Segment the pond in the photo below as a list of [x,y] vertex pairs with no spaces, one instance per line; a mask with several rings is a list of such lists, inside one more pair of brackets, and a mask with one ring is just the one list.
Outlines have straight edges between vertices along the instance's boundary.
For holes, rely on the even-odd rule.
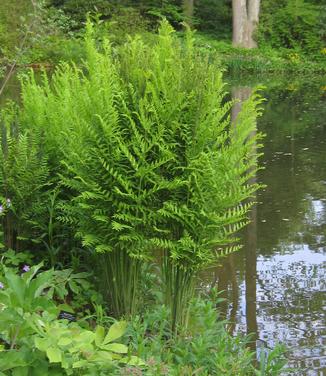
[[[265,134],[263,152],[260,163],[264,168],[257,172],[256,180],[266,186],[256,196],[257,203],[251,213],[251,223],[243,232],[242,237],[244,248],[223,261],[222,265],[207,272],[204,282],[219,289],[226,300],[219,307],[232,323],[230,330],[234,333],[253,333],[252,346],[258,350],[263,347],[271,348],[279,341],[287,346],[288,366],[293,369],[284,374],[318,376],[326,375],[325,273],[326,257],[326,80],[320,77],[309,78],[291,77],[282,78],[270,77],[257,78],[231,77],[229,80],[231,96],[244,100],[252,92],[252,87],[258,84],[266,84],[263,93],[267,100],[264,105],[264,113],[258,122],[258,130]],[[7,98],[18,98],[20,92],[14,77],[5,94]],[[241,104],[234,106],[232,116],[235,118]],[[5,95],[0,100],[0,107],[4,103]]]
[[220,307],[233,324],[230,330],[236,333],[254,333],[252,346],[258,349],[262,347],[271,347],[280,342],[287,346],[288,367],[293,369],[283,374],[326,376],[326,324],[325,320],[326,296],[325,270],[326,264],[326,81],[318,77],[313,79],[295,78],[288,77],[282,81],[273,77],[269,80],[257,78],[254,82],[237,77],[230,79],[232,96],[243,100],[249,95],[252,85],[263,82],[266,86],[263,93],[266,98],[264,115],[258,120],[258,130],[265,134],[263,152],[260,163],[264,168],[257,173],[256,180],[266,186],[256,195],[256,204],[251,213],[252,222],[243,232],[242,237],[244,248],[226,259],[219,268],[210,270],[210,281],[217,286],[226,300]]

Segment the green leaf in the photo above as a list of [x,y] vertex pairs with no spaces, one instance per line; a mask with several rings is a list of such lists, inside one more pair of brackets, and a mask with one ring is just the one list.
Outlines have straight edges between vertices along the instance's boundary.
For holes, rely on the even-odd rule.
[[6,271],[5,276],[7,280],[8,286],[9,287],[11,288],[17,299],[16,305],[17,304],[21,305],[19,306],[24,306],[24,303],[26,303],[24,298],[26,286],[22,278],[16,275],[11,271]]
[[101,346],[101,350],[102,349],[109,351],[110,351],[121,354],[126,354],[128,351],[128,347],[126,345],[114,343],[112,344],[108,344],[104,346]]
[[110,328],[103,342],[103,344],[107,344],[121,337],[125,332],[127,325],[128,324],[124,321],[120,321],[113,324]]
[[72,343],[72,339],[67,337],[65,337],[61,338],[58,342],[58,345],[61,346],[67,346],[71,344]]
[[38,337],[34,340],[36,348],[41,351],[46,352],[49,347],[51,342],[47,339],[45,338],[40,338]]
[[88,361],[86,360],[80,360],[75,362],[74,362],[72,366],[74,368],[79,368],[86,367],[88,365]]
[[73,315],[74,311],[73,308],[69,305],[65,303],[63,304],[58,305],[58,309],[65,311],[69,313],[72,313]]
[[[35,361],[32,365],[33,367],[30,371],[30,375],[35,376],[50,376],[49,369],[49,363],[45,356],[44,355],[44,359],[39,359],[35,364]],[[37,355],[38,357],[40,356],[38,355]]]
[[62,358],[62,354],[60,350],[57,348],[53,347],[49,347],[46,351],[47,356],[50,362],[50,363],[54,363],[61,362]]
[[95,334],[95,344],[98,346],[100,346],[102,343],[104,339],[105,333],[105,328],[99,325],[96,327]]
[[103,351],[99,351],[90,358],[90,360],[96,362],[101,361],[99,362],[106,361],[112,361],[112,354],[108,353],[110,352]]
[[94,341],[95,337],[95,333],[92,332],[87,330],[85,330],[79,334],[75,339],[77,342],[82,343],[86,345],[90,344]]
[[0,371],[4,371],[9,370],[16,367],[23,367],[28,366],[30,362],[30,358],[27,357],[27,355],[26,348],[19,350],[21,351],[16,351],[12,350],[0,352]]
[[132,356],[130,357],[123,358],[119,361],[122,363],[124,363],[133,366],[140,366],[145,365],[145,362],[141,359],[135,356]]
[[12,376],[28,376],[29,372],[29,367],[18,367],[20,368],[15,368],[12,372]]

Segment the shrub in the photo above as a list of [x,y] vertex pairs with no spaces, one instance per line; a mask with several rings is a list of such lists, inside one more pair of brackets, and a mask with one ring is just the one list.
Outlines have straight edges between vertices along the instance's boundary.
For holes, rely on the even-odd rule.
[[258,41],[262,44],[267,44],[275,48],[296,48],[302,49],[311,54],[321,49],[323,46],[321,35],[321,30],[324,29],[320,23],[320,15],[323,14],[322,7],[312,4],[304,0],[289,0],[287,1],[281,1],[262,3],[262,14],[257,35]]

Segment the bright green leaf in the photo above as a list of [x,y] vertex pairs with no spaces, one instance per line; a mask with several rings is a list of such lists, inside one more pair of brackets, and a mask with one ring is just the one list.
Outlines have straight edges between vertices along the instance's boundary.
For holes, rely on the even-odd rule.
[[103,342],[103,344],[106,344],[111,342],[122,336],[125,332],[127,325],[128,324],[124,321],[120,321],[113,324],[110,328]]
[[114,344],[108,344],[104,346],[101,346],[101,349],[106,349],[104,350],[115,352],[115,353],[126,354],[128,351],[128,347],[122,344],[112,343]]
[[105,334],[105,328],[99,325],[96,327],[95,334],[95,342],[98,347],[103,342]]
[[52,363],[61,362],[62,358],[62,354],[60,350],[57,348],[53,347],[49,347],[46,351],[47,356],[49,359],[50,363]]
[[84,367],[88,365],[88,361],[86,360],[80,360],[75,362],[74,362],[72,366],[74,368],[80,368]]
[[42,338],[38,338],[38,337],[34,340],[36,348],[40,350],[41,351],[46,352],[50,345],[50,341],[48,339]]
[[71,344],[72,343],[72,339],[68,337],[64,337],[62,338],[58,341],[58,345],[61,346],[67,346]]
[[120,360],[121,363],[124,363],[133,366],[141,366],[145,365],[145,362],[141,359],[135,356],[130,356],[132,357],[127,357]]
[[75,337],[75,340],[80,343],[89,344],[93,342],[95,338],[95,333],[92,332],[87,330],[83,330],[79,335]]

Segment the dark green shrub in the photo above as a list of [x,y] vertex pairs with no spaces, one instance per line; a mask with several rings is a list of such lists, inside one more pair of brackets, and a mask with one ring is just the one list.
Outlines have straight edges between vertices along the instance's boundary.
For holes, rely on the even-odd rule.
[[304,0],[284,0],[278,1],[262,2],[262,8],[261,15],[257,37],[260,44],[266,44],[276,48],[284,47],[285,48],[298,48],[310,53],[320,50],[323,46],[320,30],[322,30],[320,22],[320,17],[322,8]]
[[232,4],[230,0],[214,1],[216,0],[196,0],[195,3],[195,11],[196,25],[195,25],[197,29],[206,33],[212,34],[218,39],[225,39],[231,41],[232,37]]
[[114,1],[104,0],[50,0],[50,5],[58,8],[64,11],[67,16],[75,22],[71,25],[73,30],[78,30],[84,28],[86,19],[88,13],[93,14],[99,13],[104,19],[110,18],[113,12],[116,5]]

